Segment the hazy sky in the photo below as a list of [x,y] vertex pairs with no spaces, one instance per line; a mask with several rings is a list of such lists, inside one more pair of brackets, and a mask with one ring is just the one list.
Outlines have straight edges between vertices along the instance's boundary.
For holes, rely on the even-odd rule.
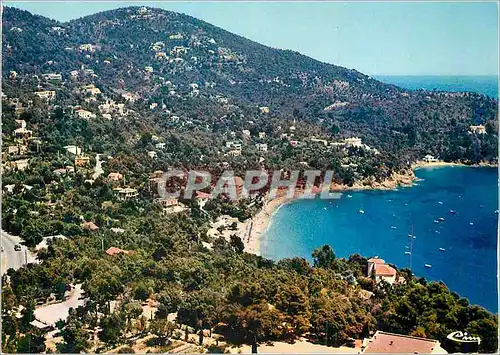
[[20,8],[61,21],[65,21],[98,12],[115,8],[136,5],[158,7],[184,13],[204,20],[232,32],[272,47],[295,50],[322,61],[356,69],[370,75],[396,74],[401,75],[423,74],[432,75],[498,75],[498,5],[493,2],[452,3],[448,2],[395,3],[391,2],[370,3],[364,2],[351,3],[329,2],[187,2],[52,2],[24,2],[4,1],[6,5]]

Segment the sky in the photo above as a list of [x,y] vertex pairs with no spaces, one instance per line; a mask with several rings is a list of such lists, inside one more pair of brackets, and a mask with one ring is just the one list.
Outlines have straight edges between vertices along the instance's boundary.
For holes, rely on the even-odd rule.
[[271,47],[294,50],[319,60],[357,70],[369,75],[498,75],[499,46],[498,23],[498,4],[494,2],[299,2],[139,2],[134,1],[108,2],[27,2],[3,1],[8,6],[12,6],[61,21],[66,21],[98,12],[126,6],[146,6],[157,7],[187,14]]

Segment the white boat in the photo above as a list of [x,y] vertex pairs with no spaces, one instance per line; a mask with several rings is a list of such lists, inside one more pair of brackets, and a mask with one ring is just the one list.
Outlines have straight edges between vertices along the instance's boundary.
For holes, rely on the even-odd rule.
[[472,226],[475,224],[472,222],[468,223]]
[[438,221],[442,222],[446,220],[442,217],[441,217],[437,219],[439,220]]
[[405,255],[411,255],[411,252],[407,251],[405,251]]
[[450,214],[454,214],[457,212],[453,210],[450,210],[449,212]]
[[359,212],[360,214],[364,214],[366,212],[364,210],[360,209]]
[[431,268],[433,266],[429,264],[427,264],[423,265],[427,268]]
[[353,196],[348,194],[347,197],[349,198],[353,198],[351,197]]
[[437,230],[435,230],[435,233],[439,234],[441,233]]
[[395,226],[391,226],[391,229],[397,229],[397,227]]
[[440,251],[444,252],[445,250],[445,248],[439,248]]
[[438,224],[440,222],[438,220],[434,220],[434,223]]
[[499,214],[499,210],[495,210],[495,214]]
[[441,201],[439,201],[438,204],[442,205],[444,203]]
[[327,208],[325,207],[322,209],[327,210]]

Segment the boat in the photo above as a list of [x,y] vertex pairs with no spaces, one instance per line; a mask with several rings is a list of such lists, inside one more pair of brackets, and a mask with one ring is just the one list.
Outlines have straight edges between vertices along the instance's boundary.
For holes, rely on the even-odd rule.
[[438,230],[435,230],[436,235],[437,234],[441,234],[440,233]]
[[366,212],[364,210],[360,209],[359,212],[360,214],[364,214]]
[[405,255],[411,255],[411,252],[407,251],[405,251]]
[[499,214],[499,210],[495,210],[495,214]]
[[406,249],[410,248],[408,247],[410,246],[405,246]]
[[438,224],[440,222],[438,220],[434,220],[434,223]]
[[347,197],[349,198],[353,198],[351,197],[353,196],[348,194]]
[[397,227],[395,226],[391,226],[391,229],[397,229]]
[[444,203],[441,201],[439,201],[438,204],[442,205]]
[[472,226],[475,224],[472,222],[468,223]]
[[429,264],[427,264],[423,265],[427,268],[431,268],[433,266]]
[[441,217],[437,219],[441,222],[442,222],[446,220],[442,217]]
[[325,208],[324,206],[323,210],[327,210],[326,206]]
[[453,210],[450,210],[449,212],[450,214],[454,214],[457,212]]
[[444,252],[446,250],[443,248],[439,248],[439,250]]

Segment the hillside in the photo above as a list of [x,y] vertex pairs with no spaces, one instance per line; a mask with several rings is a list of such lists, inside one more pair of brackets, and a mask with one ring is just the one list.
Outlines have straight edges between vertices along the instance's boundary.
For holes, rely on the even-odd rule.
[[[496,101],[478,94],[408,91],[382,83],[356,71],[320,62],[295,52],[269,48],[188,16],[162,10],[133,7],[104,12],[65,23],[60,23],[12,8],[6,8],[4,14],[3,69],[5,79],[11,71],[18,72],[23,88],[33,90],[34,81],[26,77],[48,73],[61,73],[64,83],[55,83],[59,97],[74,100],[73,84],[93,83],[108,98],[118,97],[123,93],[132,93],[137,100],[135,107],[142,119],[154,120],[157,133],[164,133],[166,129],[184,130],[186,121],[198,128],[205,126],[213,131],[241,128],[256,129],[250,122],[266,124],[265,130],[276,135],[287,130],[279,124],[295,120],[315,127],[303,126],[322,138],[337,140],[358,135],[369,145],[383,152],[391,166],[404,167],[407,162],[429,153],[446,160],[468,160],[473,162],[494,159],[496,155],[496,134],[477,138],[468,134],[470,125],[487,124],[490,132],[496,132]],[[4,90],[7,95],[20,87],[4,80]],[[264,121],[257,107],[269,107],[270,112]],[[55,84],[41,81],[37,86],[48,89]],[[158,102],[163,109],[149,110],[150,105]],[[182,122],[172,122],[172,115],[180,118]],[[71,71],[79,71],[73,78]],[[93,107],[80,101],[84,107]]]

